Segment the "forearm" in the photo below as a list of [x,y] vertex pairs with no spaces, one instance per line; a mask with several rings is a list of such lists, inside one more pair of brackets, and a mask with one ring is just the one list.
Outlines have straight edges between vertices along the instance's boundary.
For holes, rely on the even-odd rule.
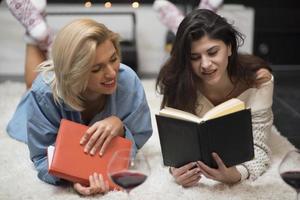
[[245,178],[249,178],[250,180],[254,180],[256,179],[262,174],[266,171],[270,164],[270,155],[271,153],[269,148],[267,144],[267,140],[273,123],[273,116],[271,108],[270,108],[263,110],[252,113],[253,132],[255,157],[253,160],[246,162],[241,165],[239,170],[242,175],[242,179]]
[[152,129],[150,128],[144,130],[144,132],[136,132],[134,135],[132,132],[125,124],[124,126],[125,128],[124,137],[132,141],[133,146],[132,147],[134,151],[135,152],[143,146],[148,139],[152,134]]
[[[54,144],[56,139],[56,134],[51,132],[52,133],[45,131],[48,129],[37,129],[35,125],[36,125],[35,120],[34,121],[30,121],[30,123],[28,123],[28,146],[30,154],[30,157],[35,166],[38,172],[38,178],[47,183],[57,185],[61,184],[65,181],[63,181],[56,177],[49,174],[48,171],[48,162],[47,151],[47,147]],[[46,124],[44,121],[44,125]]]
[[136,149],[140,149],[146,142],[152,134],[152,130],[150,110],[149,108],[144,90],[140,80],[138,78],[131,69],[127,71],[126,77],[120,78],[121,83],[119,89],[119,96],[122,96],[122,99],[116,99],[115,106],[117,109],[115,110],[116,114],[122,121],[125,128],[125,137],[132,140],[136,148]]
[[132,149],[135,155],[136,151],[137,153],[138,148],[135,142],[135,140],[131,132],[127,127],[128,126],[124,125],[125,130],[124,135],[124,137],[130,140],[131,140],[132,144]]
[[38,172],[38,178],[43,181],[50,184],[55,185],[64,185],[69,183],[67,181],[54,176],[48,173],[48,163],[47,156],[44,157],[38,160],[37,159],[33,159],[34,164]]
[[125,137],[132,140],[134,143],[137,149],[140,149],[152,135],[152,129],[150,113],[147,103],[145,102],[133,113],[129,114],[131,115],[125,118],[127,119],[124,119],[125,133]]

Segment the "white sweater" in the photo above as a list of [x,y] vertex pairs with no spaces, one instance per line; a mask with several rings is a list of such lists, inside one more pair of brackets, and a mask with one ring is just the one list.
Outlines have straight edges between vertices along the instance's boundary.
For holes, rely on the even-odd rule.
[[[245,91],[237,97],[239,99],[245,102],[247,108],[251,108],[253,133],[254,145],[255,157],[253,160],[237,165],[237,169],[241,175],[241,180],[249,179],[254,180],[264,173],[268,167],[270,163],[270,150],[267,144],[268,137],[270,133],[273,122],[273,115],[271,107],[273,100],[273,91],[274,83],[273,76],[271,80],[263,84],[258,88],[250,88]],[[201,117],[209,110],[213,108],[214,106],[206,97],[200,94],[198,97],[197,102],[196,114]]]

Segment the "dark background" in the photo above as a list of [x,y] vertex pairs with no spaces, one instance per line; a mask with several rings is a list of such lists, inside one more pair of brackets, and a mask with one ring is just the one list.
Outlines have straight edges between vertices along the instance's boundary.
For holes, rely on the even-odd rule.
[[[255,9],[254,47],[254,54],[263,58],[273,65],[300,65],[300,57],[297,48],[300,47],[300,1],[294,0],[224,0],[225,5],[226,4],[234,3],[252,7]],[[171,0],[171,2],[182,5],[188,5],[193,7],[198,5],[200,1],[198,0]],[[48,0],[48,3],[83,3],[87,0]],[[127,4],[123,2],[131,3],[135,0],[124,1],[126,0],[111,0],[112,3],[118,3]],[[136,0],[141,3],[152,4],[154,0]],[[91,0],[92,3],[97,4],[102,4],[107,1],[95,0]]]

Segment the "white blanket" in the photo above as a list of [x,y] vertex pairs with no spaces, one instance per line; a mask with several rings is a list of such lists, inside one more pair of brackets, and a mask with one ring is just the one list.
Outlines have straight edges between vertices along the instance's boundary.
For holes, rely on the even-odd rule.
[[[147,156],[151,166],[151,174],[145,183],[130,193],[130,199],[148,200],[167,199],[173,200],[186,199],[205,199],[209,200],[222,199],[242,200],[253,199],[271,199],[286,200],[295,198],[295,191],[283,182],[278,173],[278,166],[281,160],[287,151],[294,148],[290,143],[273,128],[270,140],[270,144],[272,151],[272,166],[260,178],[253,182],[247,181],[241,183],[233,186],[229,186],[206,179],[202,178],[197,186],[187,189],[177,185],[169,174],[167,168],[162,165],[162,159],[155,121],[153,116],[159,109],[160,97],[154,93],[154,80],[143,81],[149,103],[151,107],[154,131],[151,138],[142,149],[143,153]],[[18,200],[25,199],[35,200],[47,199],[60,200],[83,199],[71,188],[64,188],[50,185],[43,182],[38,179],[34,167],[29,158],[29,153],[26,145],[10,138],[7,134],[5,130],[6,125],[12,114],[21,96],[25,92],[24,84],[18,83],[7,82],[0,84],[0,94],[1,98],[0,105],[1,118],[0,123],[0,200],[9,200],[14,199]],[[124,199],[128,199],[126,193],[120,192],[110,192],[104,196],[99,195],[92,197],[86,197],[85,199],[117,200]]]

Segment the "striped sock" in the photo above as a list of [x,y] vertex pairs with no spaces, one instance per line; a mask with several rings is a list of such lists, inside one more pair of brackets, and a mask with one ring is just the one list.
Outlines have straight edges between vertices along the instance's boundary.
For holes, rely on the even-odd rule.
[[223,0],[201,0],[198,7],[200,9],[207,9],[212,11],[215,12],[220,8],[223,2]]
[[47,50],[52,40],[52,36],[50,36],[49,28],[46,22],[45,18],[45,14],[46,0],[6,0],[8,7],[11,12],[19,22],[23,25],[26,30],[26,34],[27,34],[32,38],[37,41],[38,46],[43,50]]
[[183,13],[172,3],[166,0],[155,0],[153,6],[154,10],[158,13],[160,19],[163,24],[174,33],[176,33],[179,25],[183,19],[184,17]]

